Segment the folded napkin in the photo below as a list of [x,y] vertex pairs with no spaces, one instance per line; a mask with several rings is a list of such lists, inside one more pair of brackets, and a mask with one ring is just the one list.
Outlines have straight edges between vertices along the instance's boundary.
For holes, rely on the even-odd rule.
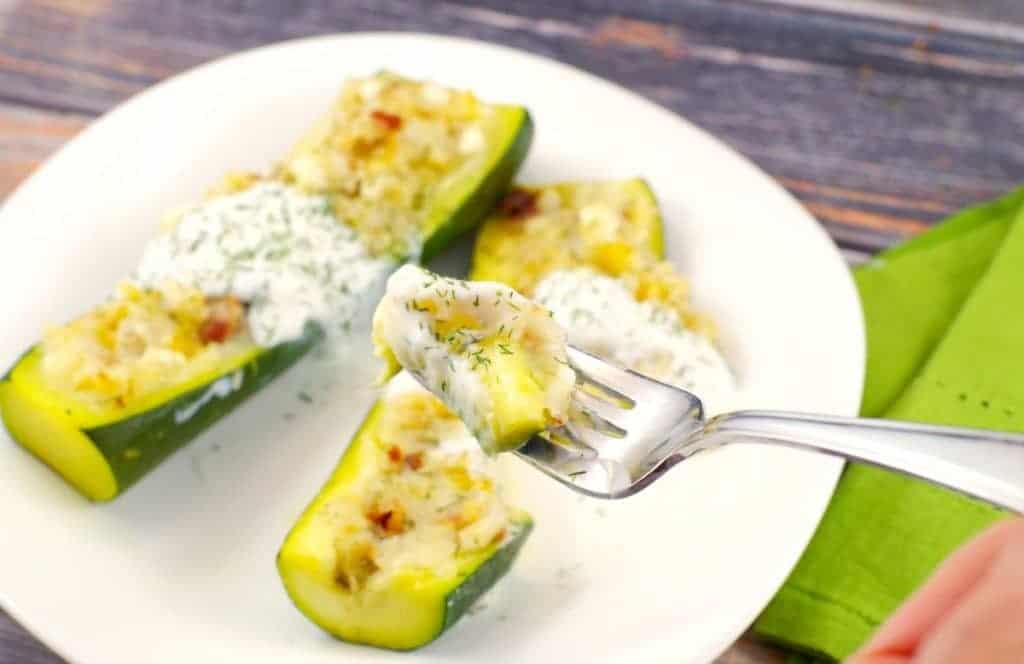
[[[958,213],[926,233],[885,252],[854,272],[866,320],[868,355],[862,415],[914,421],[1024,431],[1024,272],[1024,192],[1024,188],[999,199]],[[931,485],[867,466],[848,464],[832,501],[812,541],[791,576],[755,624],[755,631],[764,637],[827,660],[844,658],[858,648],[884,619],[961,543],[1003,515],[993,507]]]

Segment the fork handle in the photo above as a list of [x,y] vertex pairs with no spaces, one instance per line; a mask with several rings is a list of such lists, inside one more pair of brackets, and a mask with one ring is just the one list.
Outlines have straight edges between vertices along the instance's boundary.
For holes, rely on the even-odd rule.
[[1024,435],[984,430],[939,426],[885,420],[808,415],[800,413],[761,411],[739,411],[710,419],[694,449],[704,449],[734,442],[767,442],[820,452],[878,466],[930,481],[1017,512],[1024,512]]

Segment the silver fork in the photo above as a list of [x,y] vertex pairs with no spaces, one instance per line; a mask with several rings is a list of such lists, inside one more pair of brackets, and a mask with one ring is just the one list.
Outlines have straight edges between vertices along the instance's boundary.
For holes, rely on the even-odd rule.
[[567,425],[534,437],[516,453],[550,476],[577,491],[593,497],[615,499],[628,497],[651,485],[677,463],[703,451],[734,443],[770,443],[807,450],[867,463],[924,479],[1018,512],[1024,512],[1024,435],[983,430],[916,424],[884,420],[766,411],[738,411],[705,419],[703,406],[697,395],[607,363],[583,351],[570,347],[568,357],[578,376],[572,413]]

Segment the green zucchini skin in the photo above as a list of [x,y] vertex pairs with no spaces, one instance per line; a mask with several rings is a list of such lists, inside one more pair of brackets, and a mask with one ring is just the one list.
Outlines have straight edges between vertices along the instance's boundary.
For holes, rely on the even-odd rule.
[[[398,651],[415,650],[435,640],[466,614],[470,607],[509,571],[532,531],[533,519],[522,510],[513,509],[505,539],[490,550],[472,554],[473,559],[461,565],[454,575],[419,583],[394,584],[370,598],[355,598],[339,586],[334,575],[334,552],[323,547],[323,542],[336,536],[329,506],[333,500],[352,501],[351,488],[365,464],[375,464],[372,452],[381,416],[387,406],[387,399],[380,399],[373,406],[352,439],[331,475],[286,536],[277,557],[277,569],[286,592],[296,608],[312,622],[340,641]],[[374,610],[366,612],[367,602]]]
[[532,518],[525,517],[514,525],[514,531],[509,533],[509,539],[495,553],[468,576],[453,590],[445,597],[445,614],[443,626],[437,636],[441,635],[457,622],[481,596],[497,583],[512,567],[533,528]]
[[502,113],[515,115],[513,128],[507,135],[507,142],[504,153],[493,168],[485,172],[474,189],[473,194],[462,199],[459,204],[448,216],[446,223],[435,228],[428,236],[423,245],[419,262],[427,263],[455,241],[459,236],[476,227],[492,212],[496,204],[506,192],[530,149],[534,133],[533,119],[526,108],[517,107],[503,109]]
[[[266,350],[244,365],[210,382],[151,409],[121,421],[83,431],[93,442],[105,458],[117,481],[119,493],[131,486],[165,459],[203,432],[302,358],[324,336],[314,325],[308,325],[303,335],[297,339],[282,343]],[[217,387],[218,381],[237,381],[237,386],[218,394]]]

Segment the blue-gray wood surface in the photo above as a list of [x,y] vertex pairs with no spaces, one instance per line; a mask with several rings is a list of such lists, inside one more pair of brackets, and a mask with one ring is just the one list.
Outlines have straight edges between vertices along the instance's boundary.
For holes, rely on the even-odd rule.
[[[364,30],[424,31],[474,37],[557,58],[620,83],[688,117],[744,153],[798,197],[854,259],[920,231],[957,208],[997,194],[1024,181],[1024,0],[997,0],[486,0],[482,2],[407,0],[196,1],[176,0],[0,0],[0,198],[13,189],[32,169],[92,119],[134,93],[170,75],[229,52],[297,36]],[[0,664],[53,664],[61,661],[0,611]],[[744,638],[718,660],[722,664],[778,664],[784,657],[774,649]]]

